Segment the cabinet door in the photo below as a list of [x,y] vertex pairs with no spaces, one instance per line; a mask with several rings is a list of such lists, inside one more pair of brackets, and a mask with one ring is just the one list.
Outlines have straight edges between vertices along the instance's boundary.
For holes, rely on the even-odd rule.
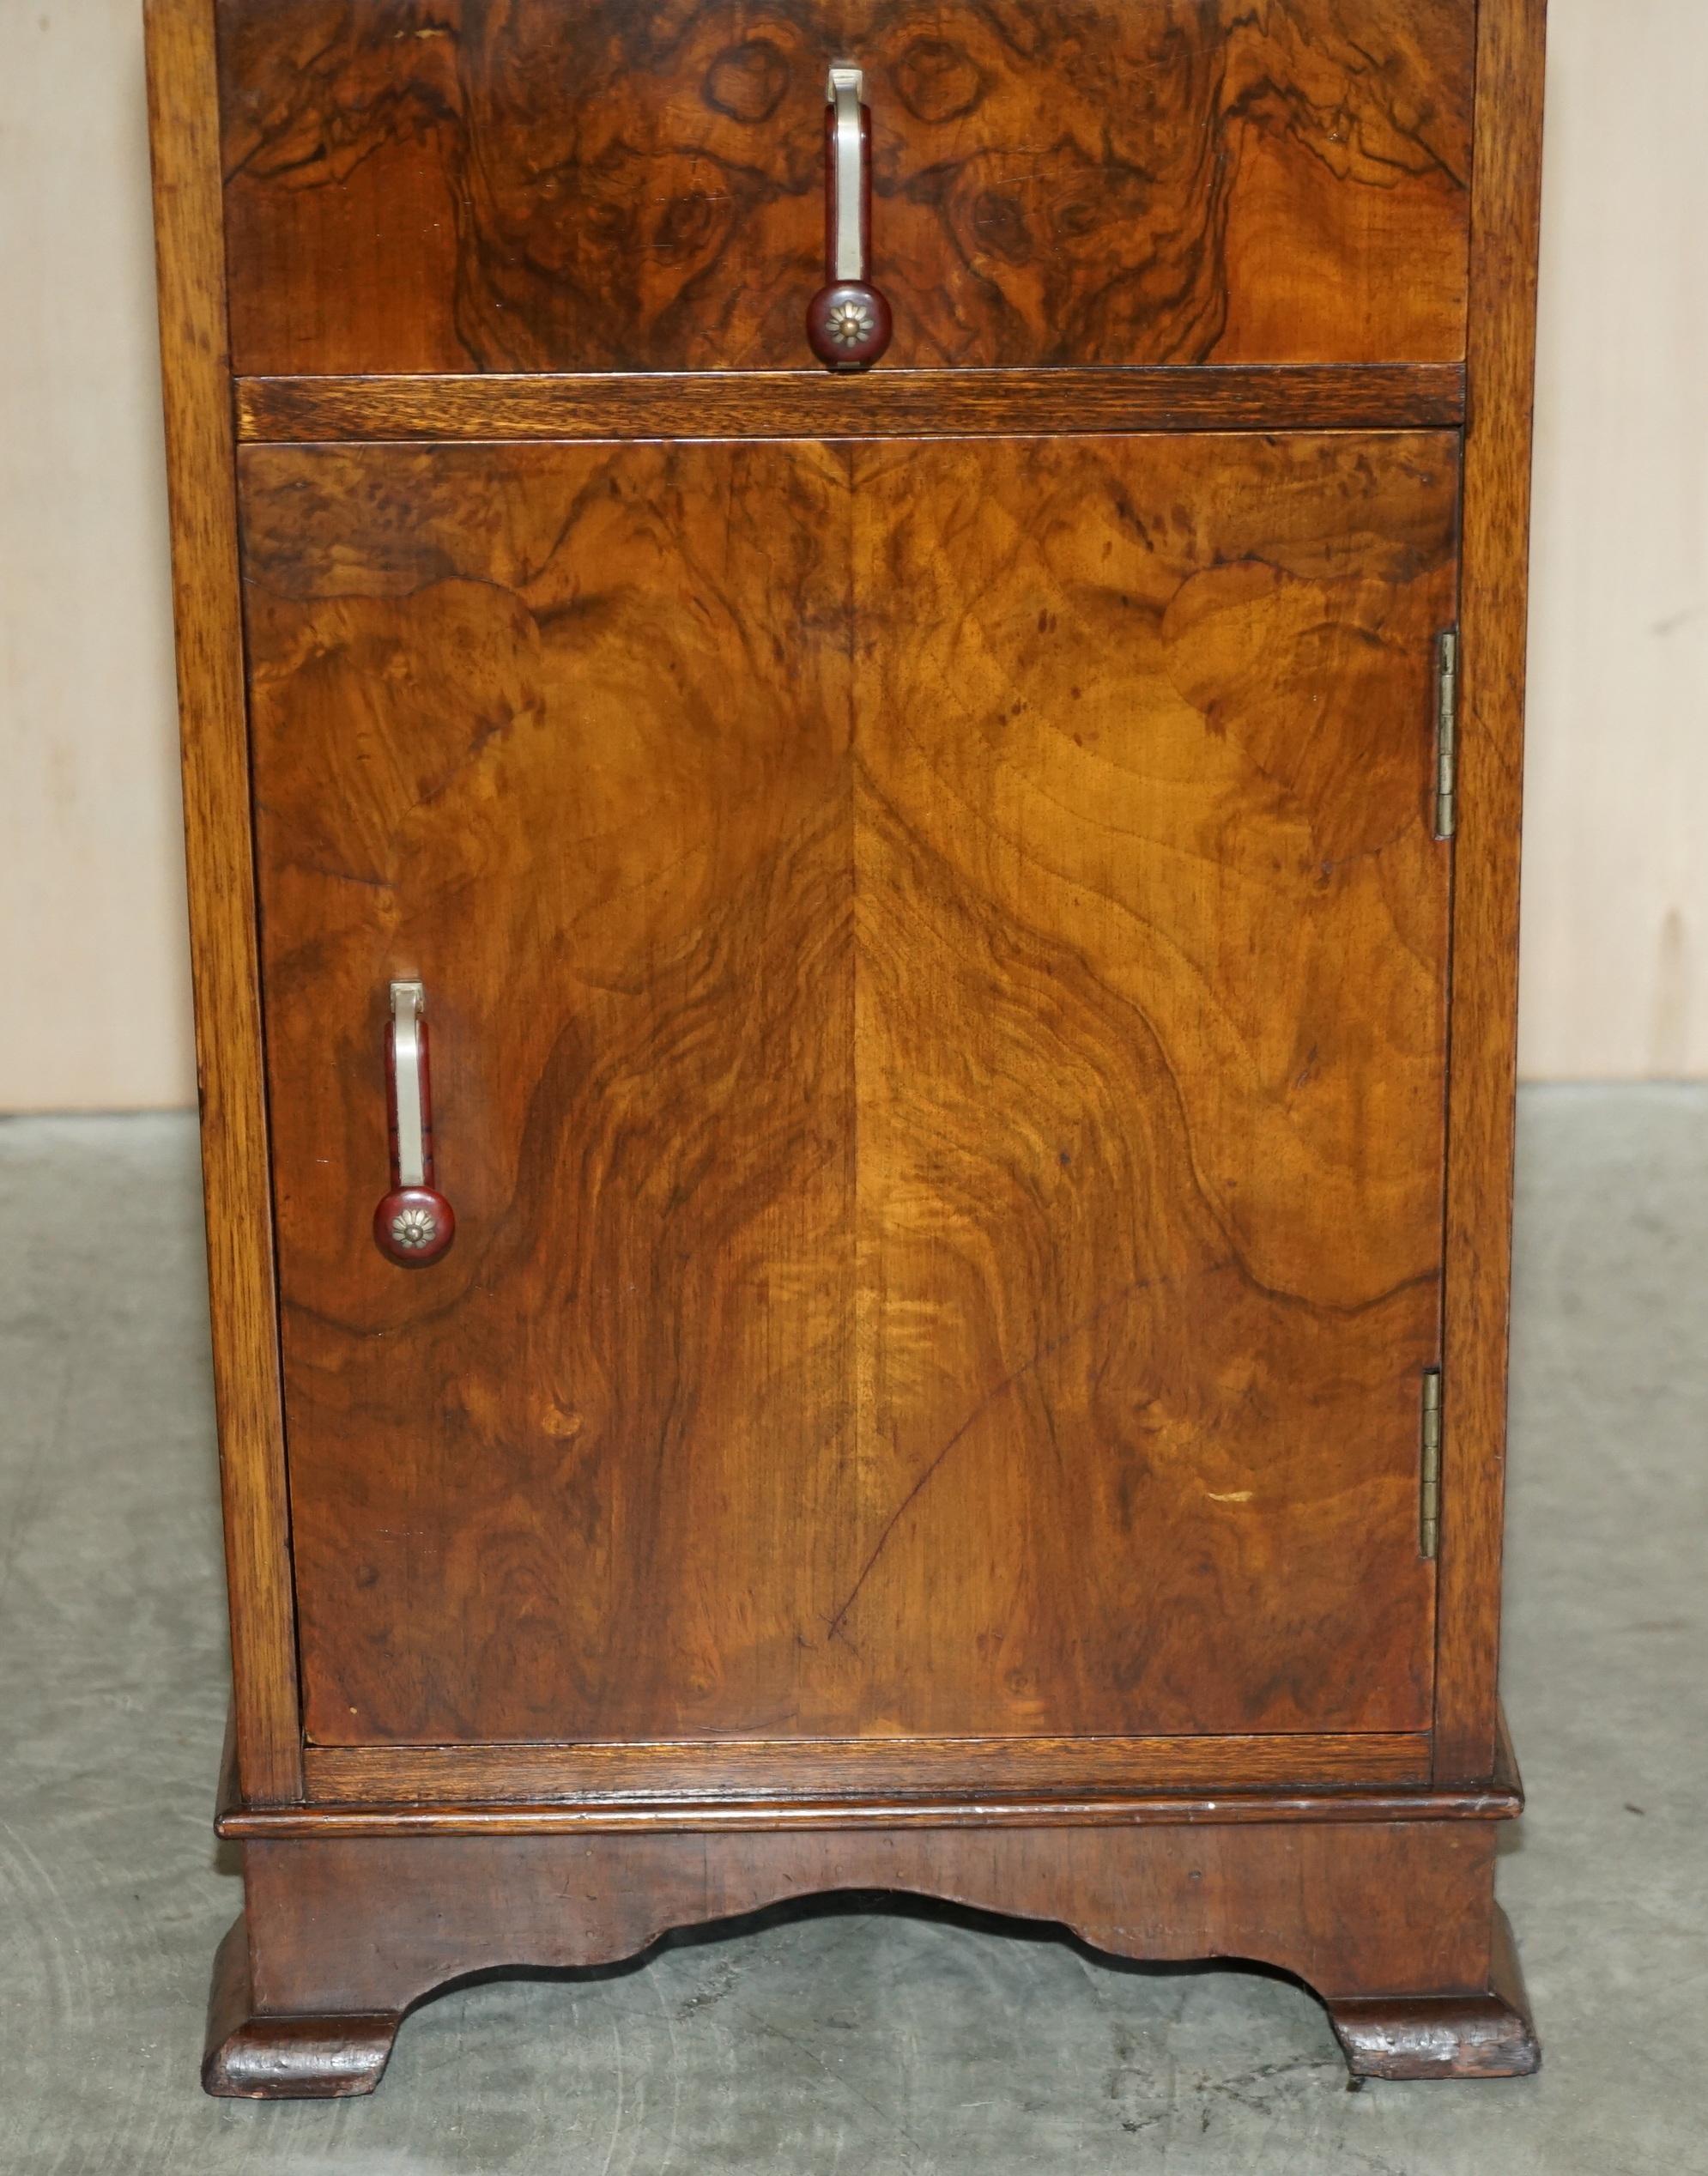
[[[1438,1349],[1449,852],[1432,838],[1431,646],[1454,612],[1457,441],[1447,434],[848,445],[249,448],[242,464],[263,962],[298,1603],[308,1732],[322,1744],[964,1739],[1423,1730],[1429,1721],[1433,1575],[1418,1552],[1418,1391]],[[416,1270],[383,1258],[369,1223],[387,1179],[384,1008],[399,977],[427,991],[439,1179],[460,1221],[451,1252]]]

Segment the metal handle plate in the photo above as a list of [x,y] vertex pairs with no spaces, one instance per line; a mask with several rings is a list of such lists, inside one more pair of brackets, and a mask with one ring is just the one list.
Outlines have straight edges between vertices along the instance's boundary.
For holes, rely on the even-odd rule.
[[864,221],[866,185],[863,140],[863,71],[851,65],[839,63],[831,68],[827,87],[833,148],[833,227],[827,254],[827,271],[832,282],[864,282],[868,271]]
[[419,982],[396,982],[391,985],[391,1015],[392,1089],[397,1148],[395,1184],[403,1186],[425,1187],[427,1181],[422,1064],[424,989]]

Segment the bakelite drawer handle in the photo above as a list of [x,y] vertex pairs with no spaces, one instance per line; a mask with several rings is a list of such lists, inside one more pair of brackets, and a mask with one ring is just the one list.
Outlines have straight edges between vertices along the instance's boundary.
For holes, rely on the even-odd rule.
[[434,1188],[428,1044],[423,985],[416,981],[398,981],[390,985],[391,1014],[385,1040],[391,1188],[375,1209],[372,1228],[377,1246],[391,1261],[405,1267],[426,1266],[441,1258],[455,1237],[456,1219],[448,1200]]
[[863,100],[863,76],[860,68],[839,61],[831,68],[827,87],[826,285],[811,299],[807,318],[808,338],[815,355],[835,372],[868,369],[887,349],[893,327],[889,303],[869,279],[870,211],[870,118]]

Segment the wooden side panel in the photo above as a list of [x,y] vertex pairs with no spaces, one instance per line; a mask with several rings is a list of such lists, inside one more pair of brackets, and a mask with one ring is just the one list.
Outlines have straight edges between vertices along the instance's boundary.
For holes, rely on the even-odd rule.
[[263,1804],[300,1795],[301,1762],[277,1347],[267,1122],[258,999],[246,736],[211,15],[204,0],[149,0],[147,26],[185,803],[215,1385],[219,1421],[239,1776],[246,1799]]
[[1457,445],[1439,436],[1037,441],[859,449],[854,501],[858,594],[857,1001],[859,1118],[861,1543],[830,1629],[863,1657],[872,1714],[921,1729],[1208,1731],[1417,1729],[1430,1714],[1432,1572],[1417,1553],[1418,1384],[1439,1337],[1448,855],[1430,835],[1430,650],[1454,609]]
[[622,0],[219,0],[235,350],[245,373],[811,367],[802,321],[822,273],[822,113],[827,63],[845,53],[864,64],[873,116],[875,274],[896,308],[896,365],[1452,361],[1463,355],[1473,0],[1021,0],[998,7],[920,0],[693,0],[666,9]]
[[1517,1046],[1519,851],[1522,801],[1537,238],[1540,221],[1545,0],[1483,0],[1480,17],[1470,415],[1465,449],[1465,573],[1453,975],[1453,1052],[1447,1266],[1437,1773],[1443,1784],[1481,1780],[1492,1771],[1499,1724],[1498,1694]]
[[[852,1185],[845,490],[842,464],[823,448],[475,448],[437,452],[256,450],[244,457],[265,958],[302,1653],[310,1735],[322,1740],[669,1735],[742,1719],[763,1732],[796,1722],[804,1628],[823,1621],[857,1483],[843,1353],[851,1315]],[[457,1242],[433,1268],[402,1271],[379,1256],[368,1226],[387,1171],[380,1038],[387,983],[421,979],[433,1032],[437,1180],[457,1211]]]

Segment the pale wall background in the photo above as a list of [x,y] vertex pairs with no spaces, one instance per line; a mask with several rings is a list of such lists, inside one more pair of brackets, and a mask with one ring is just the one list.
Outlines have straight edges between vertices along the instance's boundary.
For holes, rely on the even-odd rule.
[[[1524,1070],[1542,1078],[1708,1076],[1708,161],[1698,155],[1708,61],[1708,0],[1553,0],[1526,882]],[[0,0],[0,1110],[166,1106],[192,1101],[138,0]]]

